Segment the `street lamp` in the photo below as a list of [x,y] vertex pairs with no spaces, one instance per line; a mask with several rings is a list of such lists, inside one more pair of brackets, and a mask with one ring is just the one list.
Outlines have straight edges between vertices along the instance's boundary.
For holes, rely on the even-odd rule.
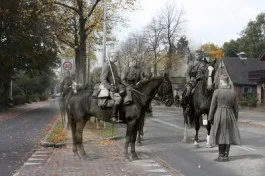
[[102,64],[104,64],[106,60],[106,15],[107,11],[106,0],[104,0],[104,11],[103,26],[103,55]]

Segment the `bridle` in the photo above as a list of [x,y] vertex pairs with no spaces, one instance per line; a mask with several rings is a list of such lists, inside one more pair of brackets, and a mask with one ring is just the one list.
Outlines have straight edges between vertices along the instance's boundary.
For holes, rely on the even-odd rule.
[[[162,84],[159,87],[154,94],[154,95],[159,94],[164,94],[159,96],[161,97],[153,97],[154,100],[161,101],[161,102],[166,103],[167,100],[169,99],[170,95],[166,95],[165,93],[166,91],[164,87],[165,83],[166,83],[170,82],[168,80],[164,79]],[[139,96],[140,95],[141,95],[147,98],[148,100],[152,98],[152,97],[149,96],[139,91],[132,87],[131,88],[132,92],[140,103],[142,107],[144,104]],[[159,93],[159,90],[162,89],[162,93]],[[167,96],[162,96],[165,95]]]

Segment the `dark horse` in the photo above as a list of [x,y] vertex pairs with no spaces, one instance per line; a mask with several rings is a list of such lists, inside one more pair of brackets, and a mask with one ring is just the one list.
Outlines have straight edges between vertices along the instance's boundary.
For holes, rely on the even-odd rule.
[[[139,159],[135,151],[135,144],[137,132],[145,114],[145,110],[144,108],[154,97],[157,94],[161,96],[160,99],[164,102],[170,107],[173,103],[173,98],[172,85],[167,75],[163,77],[154,77],[149,80],[144,81],[140,83],[132,91],[132,95],[133,103],[129,105],[123,106],[119,109],[120,120],[122,120],[124,124],[127,124],[126,136],[126,140],[124,149],[125,159],[129,160],[128,149],[130,143],[131,145],[132,160]],[[101,109],[97,104],[98,99],[92,98],[92,90],[85,90],[75,93],[71,98],[67,106],[67,110],[69,122],[71,127],[73,142],[73,150],[74,154],[80,157],[87,158],[87,155],[84,149],[83,144],[83,129],[90,116],[94,116],[103,121],[109,122],[112,112],[112,108],[107,108]]]
[[[214,89],[214,79],[215,71],[213,65],[214,67],[215,62],[213,62],[208,64],[208,69],[207,69],[203,79],[199,81],[195,88],[195,89],[191,97],[190,104],[190,110],[187,110],[187,106],[183,105],[184,103],[182,102],[183,113],[184,119],[184,123],[190,126],[195,126],[196,133],[194,139],[194,144],[197,145],[199,140],[198,137],[198,132],[200,128],[202,115],[207,115],[207,120],[208,122],[206,126],[207,132],[207,136],[206,141],[207,139],[206,145],[208,148],[209,144],[209,138],[211,127],[211,125],[208,120],[208,114],[210,109],[211,101]],[[182,97],[186,96],[185,95],[185,90],[182,95]],[[186,136],[184,134],[184,140]],[[184,98],[181,100],[184,101]]]

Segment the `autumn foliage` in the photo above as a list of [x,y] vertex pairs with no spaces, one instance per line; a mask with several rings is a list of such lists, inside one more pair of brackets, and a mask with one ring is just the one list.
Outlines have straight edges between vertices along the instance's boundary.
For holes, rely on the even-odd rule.
[[224,57],[224,53],[223,49],[212,43],[209,43],[205,44],[201,46],[201,50],[205,52],[203,53],[207,54],[205,55],[213,59],[220,59]]

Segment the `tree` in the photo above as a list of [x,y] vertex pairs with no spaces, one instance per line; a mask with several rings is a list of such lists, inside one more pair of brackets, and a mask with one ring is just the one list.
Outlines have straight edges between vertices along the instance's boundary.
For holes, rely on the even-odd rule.
[[201,49],[207,57],[209,57],[213,59],[219,59],[224,57],[224,53],[223,50],[216,45],[212,43],[208,43],[203,45],[202,44]]
[[176,47],[177,53],[179,56],[180,57],[184,57],[184,55],[185,55],[188,50],[189,52],[189,43],[185,35],[181,36],[177,43],[177,49]]
[[[75,50],[76,75],[78,84],[84,85],[86,81],[86,70],[87,48],[87,40],[90,35],[92,39],[96,33],[93,32],[99,32],[101,29],[101,24],[103,20],[103,4],[99,4],[100,0],[89,1],[81,0],[55,0],[54,3],[61,7],[60,10],[60,14],[61,14],[59,18],[63,18],[65,23],[65,27],[70,27],[70,29],[64,28],[66,35],[61,36],[61,32],[57,34],[58,39],[65,44],[71,47]],[[108,2],[108,19],[107,19],[109,23],[107,27],[109,34],[113,27],[119,20],[119,16],[117,12],[119,8],[126,9],[130,9],[134,6],[135,0],[113,0]],[[70,12],[69,16],[66,16],[67,12]]]
[[1,72],[0,77],[0,89],[5,93],[1,94],[2,100],[1,104],[7,104],[8,100],[8,94],[11,80],[14,76],[16,72],[22,70],[32,75],[38,74],[42,71],[49,73],[51,73],[51,69],[55,67],[58,63],[57,52],[57,46],[55,38],[50,28],[53,22],[53,18],[48,15],[51,8],[50,6],[42,6],[42,3],[46,2],[46,0],[40,1],[42,2],[31,0],[11,0],[7,1],[1,2],[0,19],[1,24],[0,31],[1,36],[0,49],[0,59],[1,63],[0,68]]
[[245,29],[241,31],[240,37],[236,40],[230,40],[230,42],[227,42],[223,45],[225,56],[237,57],[237,53],[241,52],[242,51],[246,53],[248,57],[257,58],[264,49],[265,47],[265,13],[260,13],[256,18],[254,21],[250,21],[247,25]]
[[177,47],[176,49],[176,44],[181,34],[183,26],[183,24],[185,21],[183,19],[183,10],[182,6],[180,9],[177,8],[175,3],[174,2],[166,5],[166,7],[163,11],[163,12],[161,16],[162,25],[164,29],[164,42],[166,46],[167,50],[167,54],[168,58],[167,62],[165,66],[165,71],[168,72],[172,67],[172,63],[176,57],[176,53]]
[[257,58],[264,49],[265,47],[265,13],[260,13],[256,18],[256,20],[252,21],[251,21],[248,23],[246,28],[241,32],[241,36],[239,40],[239,47],[240,51],[244,51],[248,56],[249,57]]
[[223,44],[224,56],[229,57],[237,57],[237,55],[240,51],[239,48],[239,44],[238,40],[231,40],[228,42],[226,42]]
[[161,20],[159,20],[155,18],[154,17],[150,24],[146,27],[145,36],[148,48],[149,48],[149,50],[152,54],[153,60],[152,58],[151,64],[153,65],[154,75],[155,77],[157,74],[157,65],[160,60],[161,62],[160,52],[161,54],[162,48],[162,44],[163,34],[164,28],[163,28]]

